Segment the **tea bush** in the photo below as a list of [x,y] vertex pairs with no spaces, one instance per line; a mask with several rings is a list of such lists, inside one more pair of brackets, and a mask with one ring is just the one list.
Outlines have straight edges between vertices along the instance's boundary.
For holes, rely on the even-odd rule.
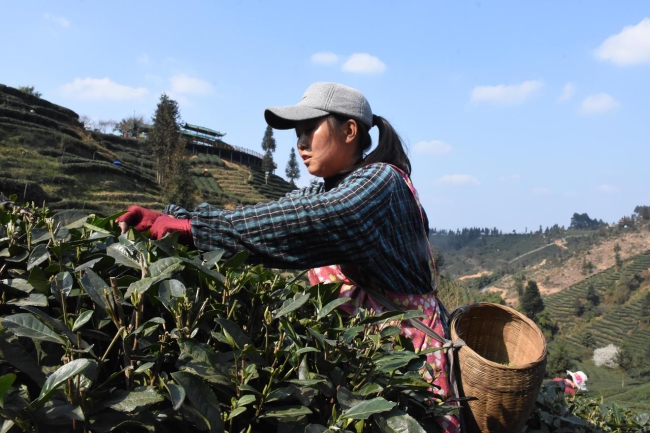
[[347,301],[338,298],[339,285],[306,285],[301,275],[278,274],[259,266],[245,266],[246,253],[224,259],[222,250],[203,254],[178,244],[174,235],[154,242],[135,232],[118,238],[113,216],[105,218],[69,210],[54,215],[46,208],[21,209],[0,198],[0,381],[0,413],[4,421],[0,431],[63,431],[90,432],[131,431],[290,432],[348,431],[353,432],[425,432],[421,424],[454,409],[429,391],[430,385],[419,376],[426,352],[415,353],[411,341],[401,336],[394,322],[403,315],[418,316],[420,312],[346,315],[336,307]]

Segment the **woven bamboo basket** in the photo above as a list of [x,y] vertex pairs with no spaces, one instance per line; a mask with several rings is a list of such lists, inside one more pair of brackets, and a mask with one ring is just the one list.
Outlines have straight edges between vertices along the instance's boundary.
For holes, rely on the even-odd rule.
[[452,339],[461,338],[468,344],[457,351],[460,371],[459,387],[461,396],[478,398],[463,404],[463,414],[468,432],[519,432],[532,411],[541,386],[546,367],[547,349],[544,337],[535,323],[512,308],[497,304],[487,303],[480,303],[457,310],[453,315],[451,326]]

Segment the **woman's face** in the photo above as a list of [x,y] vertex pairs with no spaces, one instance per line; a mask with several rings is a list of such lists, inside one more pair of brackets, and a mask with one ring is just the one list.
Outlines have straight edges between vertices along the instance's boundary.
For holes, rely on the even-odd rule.
[[[330,123],[326,117],[296,123],[297,146],[299,153],[310,174],[323,178],[331,177],[353,166],[358,159],[355,140],[356,134],[356,125],[355,121],[348,121],[341,131],[332,130]],[[353,123],[353,131],[350,130],[350,123]]]

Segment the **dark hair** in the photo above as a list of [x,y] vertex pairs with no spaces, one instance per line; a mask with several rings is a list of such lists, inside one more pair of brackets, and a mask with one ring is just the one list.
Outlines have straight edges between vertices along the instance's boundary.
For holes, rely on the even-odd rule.
[[[375,163],[381,162],[394,165],[410,175],[411,173],[411,165],[402,141],[398,134],[386,119],[380,116],[373,115],[373,126],[377,126],[379,130],[379,138],[378,143],[375,149],[364,157],[353,169],[363,167]],[[355,119],[353,119],[357,122],[359,139],[358,144],[361,156],[372,147],[372,140],[367,127]],[[340,130],[345,122],[351,119],[344,116],[333,114],[326,119],[335,130]],[[337,125],[331,123],[335,121]]]

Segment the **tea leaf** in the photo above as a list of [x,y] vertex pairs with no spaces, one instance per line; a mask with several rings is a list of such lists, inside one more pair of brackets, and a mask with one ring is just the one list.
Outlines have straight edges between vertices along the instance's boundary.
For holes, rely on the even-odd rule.
[[51,283],[51,289],[52,293],[58,296],[61,292],[65,298],[67,298],[72,288],[74,279],[70,273],[66,271],[67,272],[61,272],[57,274]]
[[286,406],[278,408],[274,408],[263,413],[259,418],[266,418],[273,417],[271,418],[294,417],[304,415],[308,415],[312,414],[312,410],[307,407],[303,406]]
[[277,310],[273,318],[276,319],[296,310],[305,304],[309,300],[310,296],[309,294],[297,293],[293,298],[286,301],[281,308]]
[[326,305],[319,311],[317,316],[317,320],[321,320],[321,319],[329,314],[336,308],[341,305],[350,301],[350,298],[340,298],[333,301],[332,301]]
[[384,412],[391,410],[397,403],[387,401],[387,400],[381,397],[377,397],[370,400],[363,401],[355,405],[341,414],[341,418],[356,419],[366,419],[372,414]]
[[2,320],[3,326],[10,330],[14,334],[18,336],[27,337],[43,341],[47,341],[60,344],[65,345],[65,341],[61,337],[61,336],[53,331],[31,314],[27,313],[20,313],[5,317]]
[[170,374],[176,382],[183,387],[189,400],[209,426],[211,432],[223,432],[224,428],[219,407],[219,402],[210,388],[198,377],[188,373],[180,372],[175,372]]
[[85,324],[89,321],[91,320],[93,314],[93,310],[87,310],[80,314],[78,318],[75,321],[72,328],[72,332],[76,332],[78,330]]
[[46,245],[44,244],[38,244],[32,251],[27,262],[27,266],[26,268],[28,271],[44,262],[50,258],[50,255]]
[[7,392],[14,382],[16,378],[15,374],[10,373],[0,377],[0,407],[2,407],[3,397],[4,399],[4,394]]
[[172,404],[174,410],[178,410],[181,406],[184,400],[186,395],[185,391],[183,387],[173,383],[165,381],[164,383],[170,395],[171,400]]
[[62,211],[52,216],[55,223],[59,223],[63,227],[70,229],[77,229],[82,227],[88,218],[88,215],[82,212],[74,210],[65,210],[67,211]]
[[145,389],[133,391],[117,390],[102,404],[105,406],[118,411],[130,413],[141,407],[150,405],[164,400],[164,397],[159,394],[154,388],[150,387]]
[[149,266],[149,275],[154,278],[163,274],[172,274],[177,271],[183,268],[181,259],[176,257],[169,257],[160,259]]
[[108,284],[91,269],[86,269],[81,280],[81,285],[93,302],[102,308],[102,310],[106,309],[106,303],[103,295],[104,289],[108,289]]
[[396,408],[386,413],[377,414],[373,416],[382,433],[426,433],[426,430],[418,423],[416,419],[404,412]]
[[31,306],[44,307],[48,306],[48,301],[47,297],[43,294],[39,293],[33,293],[26,297],[7,302],[7,304],[19,306]]
[[83,358],[74,360],[64,365],[58,369],[47,378],[39,396],[34,405],[35,407],[40,406],[46,402],[54,391],[61,385],[69,379],[79,374],[86,372],[93,374],[97,366],[97,362],[93,360]]
[[35,289],[27,280],[17,278],[19,279],[6,279],[0,280],[0,284],[3,284],[10,287],[14,289],[25,293],[29,293]]

